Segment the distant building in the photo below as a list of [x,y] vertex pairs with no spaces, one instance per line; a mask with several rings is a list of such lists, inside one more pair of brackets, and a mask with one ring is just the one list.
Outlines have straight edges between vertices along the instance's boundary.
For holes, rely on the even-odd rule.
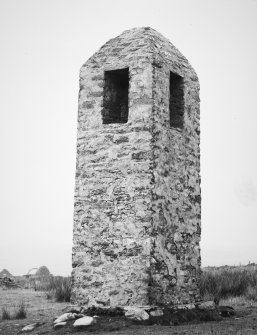
[[12,275],[8,270],[4,269],[0,272],[0,277],[10,277],[8,278],[13,277]]
[[38,268],[33,268],[29,270],[27,274],[24,276],[27,278],[32,278],[47,277],[52,276],[49,270],[46,266],[42,266]]
[[48,279],[52,277],[52,275],[46,266],[42,266],[38,268],[33,268],[29,270],[27,274],[23,276],[27,279],[25,286],[29,288],[34,288],[41,285],[42,283],[47,281]]
[[16,288],[20,285],[17,284],[15,279],[8,270],[4,269],[0,272],[0,287],[11,288]]
[[33,268],[31,269],[30,269],[26,275],[23,276],[27,278],[27,279],[35,277],[38,270],[38,268]]

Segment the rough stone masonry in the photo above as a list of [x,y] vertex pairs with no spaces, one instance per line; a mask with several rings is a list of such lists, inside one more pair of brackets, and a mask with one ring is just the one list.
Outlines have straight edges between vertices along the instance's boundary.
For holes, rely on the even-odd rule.
[[172,305],[194,303],[199,300],[200,256],[199,244],[201,231],[200,158],[199,137],[200,133],[199,82],[195,72],[185,57],[163,36],[149,27],[127,30],[101,47],[81,68],[79,102],[74,223],[72,288],[72,301],[80,305],[93,306],[113,306]]

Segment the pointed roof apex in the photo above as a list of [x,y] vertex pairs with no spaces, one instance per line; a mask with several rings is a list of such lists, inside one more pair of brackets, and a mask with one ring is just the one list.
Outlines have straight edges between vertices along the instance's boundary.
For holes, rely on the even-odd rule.
[[128,29],[122,32],[120,36],[124,34],[129,34],[127,33],[135,34],[152,35],[158,35],[164,38],[165,38],[164,36],[154,29],[150,27],[133,27],[135,28]]
[[176,71],[174,72],[184,76],[185,73],[190,73],[193,77],[197,78],[196,74],[189,62],[169,40],[151,27],[138,27],[126,30],[116,37],[111,39],[102,46],[82,67],[108,67],[109,64],[123,64],[130,66],[131,62],[137,63],[139,59],[147,59],[155,64],[165,63]]
[[124,31],[123,32],[121,35],[128,32],[135,33],[150,33],[150,34],[153,33],[158,33],[157,31],[150,27],[133,27],[135,28],[128,29]]
[[143,39],[146,41],[158,42],[162,42],[171,45],[174,49],[174,47],[170,41],[157,31],[150,27],[136,27],[123,31],[121,34],[114,38],[108,41],[106,44],[112,44],[118,41],[125,40],[130,40],[132,43],[134,39],[137,41],[142,38]]

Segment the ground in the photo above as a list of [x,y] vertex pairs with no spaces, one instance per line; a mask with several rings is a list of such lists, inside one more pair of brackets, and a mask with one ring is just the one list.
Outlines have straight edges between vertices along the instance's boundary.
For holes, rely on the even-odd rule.
[[[257,334],[257,304],[251,304],[239,299],[229,300],[229,305],[234,307],[236,311],[235,317],[224,318],[220,321],[204,322],[193,324],[165,326],[155,325],[137,325],[126,322],[123,317],[118,317],[110,319],[110,317],[101,317],[100,325],[102,329],[89,332],[95,335],[134,335],[132,334],[144,335],[192,334]],[[72,324],[62,329],[56,330],[53,329],[53,320],[58,316],[62,314],[64,309],[70,304],[66,303],[58,303],[51,300],[47,300],[45,292],[21,289],[7,289],[9,290],[0,289],[0,308],[6,307],[12,314],[22,300],[25,304],[27,309],[27,318],[20,320],[0,320],[0,334],[5,335],[20,334],[22,328],[26,325],[37,322],[43,323],[29,334],[35,335],[52,334],[60,335],[69,334],[83,334],[90,333],[87,331],[74,331]]]

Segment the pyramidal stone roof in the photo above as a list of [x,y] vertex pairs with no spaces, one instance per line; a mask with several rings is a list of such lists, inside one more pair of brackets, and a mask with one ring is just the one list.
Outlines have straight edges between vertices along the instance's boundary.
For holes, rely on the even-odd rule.
[[133,28],[125,31],[121,34],[105,43],[82,67],[98,67],[102,65],[107,65],[115,60],[121,60],[125,63],[129,63],[147,58],[152,60],[153,64],[157,66],[164,62],[173,64],[173,66],[178,68],[178,72],[190,71],[197,81],[197,76],[194,70],[188,61],[170,41],[157,31],[149,27],[141,27],[139,28]]

